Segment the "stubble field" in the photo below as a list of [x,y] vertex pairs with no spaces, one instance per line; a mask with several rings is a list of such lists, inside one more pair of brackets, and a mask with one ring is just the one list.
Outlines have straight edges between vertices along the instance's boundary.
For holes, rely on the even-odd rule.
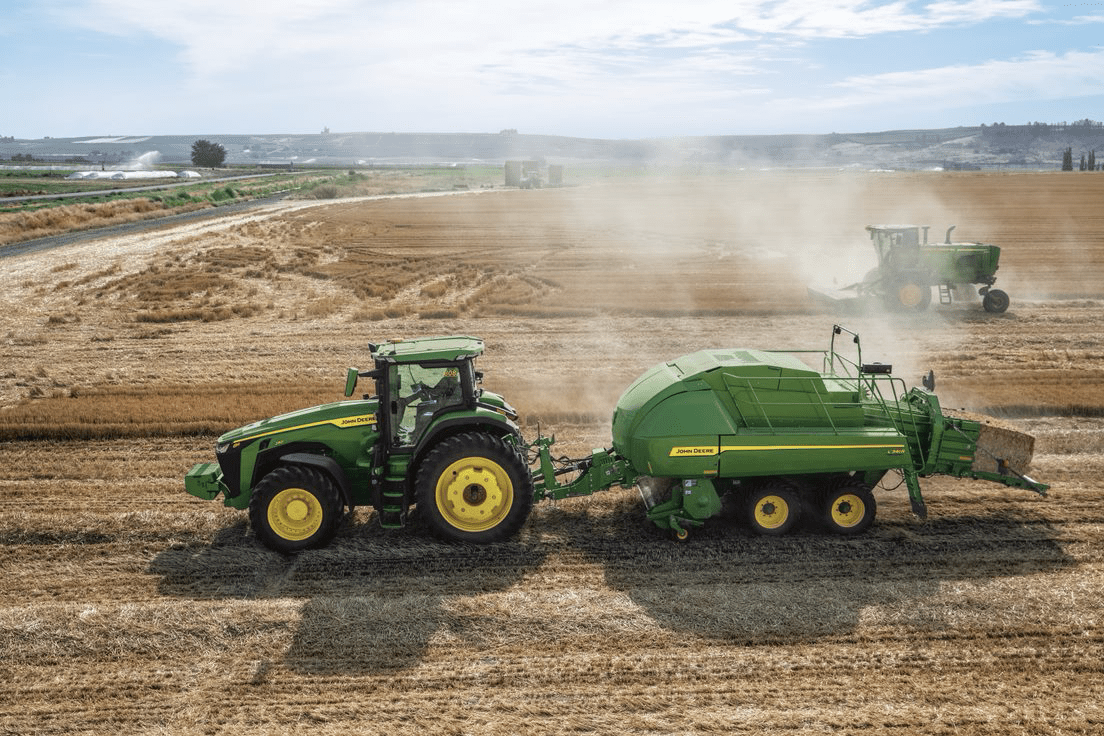
[[[1104,514],[1101,495],[1104,443],[1104,177],[1088,174],[748,172],[723,176],[631,177],[583,187],[276,205],[228,218],[1,259],[0,306],[0,734],[635,733],[1091,734],[1104,730]],[[1048,498],[991,484],[935,478],[924,480],[930,518],[913,518],[903,488],[878,489],[878,523],[860,539],[836,539],[805,531],[776,540],[757,537],[730,518],[717,519],[680,544],[648,525],[634,490],[538,506],[517,540],[485,549],[437,543],[418,525],[385,533],[364,508],[353,513],[330,548],[284,558],[257,545],[240,513],[184,494],[182,478],[192,463],[212,459],[216,434],[255,419],[340,397],[345,367],[366,364],[368,341],[443,333],[473,334],[486,340],[485,383],[521,410],[526,434],[555,433],[563,452],[577,456],[609,443],[609,415],[622,388],[654,363],[705,347],[824,348],[836,321],[863,335],[864,359],[888,362],[912,385],[931,367],[944,405],[994,414],[1037,437],[1033,476],[1053,486]],[[1013,299],[1005,315],[986,315],[976,299],[912,317],[816,305],[805,295],[807,283],[845,285],[874,264],[864,224],[912,222],[1004,246],[998,283]]]

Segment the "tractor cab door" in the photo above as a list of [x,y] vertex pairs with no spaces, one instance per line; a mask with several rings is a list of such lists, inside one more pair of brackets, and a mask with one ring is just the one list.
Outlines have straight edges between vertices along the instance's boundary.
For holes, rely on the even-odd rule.
[[388,381],[391,400],[389,410],[389,425],[392,434],[391,443],[393,447],[410,447],[416,445],[425,430],[437,414],[458,407],[463,407],[467,402],[466,395],[471,393],[470,363],[434,363],[430,364],[397,364],[389,367]]
[[920,259],[920,238],[919,227],[904,227],[902,228],[871,228],[871,238],[878,257],[879,265],[892,271],[901,271],[916,267]]

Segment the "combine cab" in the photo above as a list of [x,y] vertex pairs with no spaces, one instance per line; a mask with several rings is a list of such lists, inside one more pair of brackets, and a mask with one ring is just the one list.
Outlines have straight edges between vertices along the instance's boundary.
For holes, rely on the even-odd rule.
[[838,290],[809,287],[809,292],[814,298],[836,302],[858,299],[879,300],[893,311],[923,311],[931,304],[933,287],[937,288],[940,303],[948,304],[953,301],[956,287],[978,284],[984,310],[991,313],[1003,313],[1009,307],[1009,297],[1004,291],[993,288],[1000,255],[999,246],[979,243],[952,243],[950,237],[954,227],[948,228],[944,243],[928,243],[928,226],[897,225],[867,226],[879,265],[869,272],[862,281]]

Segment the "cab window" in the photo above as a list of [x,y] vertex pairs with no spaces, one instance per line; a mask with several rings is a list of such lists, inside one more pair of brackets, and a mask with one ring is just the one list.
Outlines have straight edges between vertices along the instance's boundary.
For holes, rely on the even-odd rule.
[[461,367],[457,365],[440,365],[426,366],[418,364],[391,365],[390,372],[390,385],[393,398],[391,408],[392,412],[391,421],[395,445],[406,446],[416,444],[435,414],[443,409],[463,404],[464,399],[461,381]]

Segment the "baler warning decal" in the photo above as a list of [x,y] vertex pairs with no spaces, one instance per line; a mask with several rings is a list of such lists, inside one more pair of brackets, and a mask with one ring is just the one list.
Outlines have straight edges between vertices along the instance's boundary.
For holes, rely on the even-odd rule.
[[676,446],[671,449],[668,457],[694,457],[711,456],[730,451],[773,451],[796,450],[843,450],[866,449],[886,449],[888,454],[904,454],[904,445],[898,444],[857,444],[835,445],[814,445],[800,444],[798,445],[733,445],[711,446]]

